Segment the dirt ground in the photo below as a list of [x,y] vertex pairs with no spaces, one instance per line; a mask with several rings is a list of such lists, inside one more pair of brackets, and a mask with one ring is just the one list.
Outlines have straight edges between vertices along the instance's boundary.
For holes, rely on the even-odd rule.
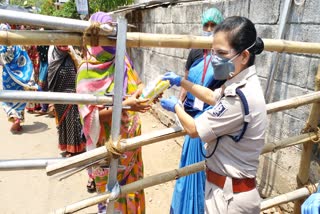
[[[0,171],[0,207],[1,213],[27,213],[38,214],[48,213],[72,203],[85,199],[94,195],[86,192],[87,175],[85,171],[76,174],[62,181],[58,181],[56,177],[48,177],[44,170]],[[14,135],[9,132],[10,125],[7,121],[4,111],[0,109],[1,139],[0,159],[18,159],[51,158],[60,157],[60,152],[57,146],[57,134],[54,119],[44,116],[38,116],[30,114],[26,114],[26,120],[24,125],[22,134]],[[182,138],[164,141],[143,147],[143,157],[145,169],[145,176],[148,176],[167,171],[178,167]],[[158,214],[163,213],[168,213],[174,184],[174,181],[169,182],[145,189],[146,203],[146,213]],[[149,113],[141,115],[143,122],[143,134],[160,129],[166,128],[154,117]],[[78,212],[79,213],[94,213],[98,210],[94,206]]]

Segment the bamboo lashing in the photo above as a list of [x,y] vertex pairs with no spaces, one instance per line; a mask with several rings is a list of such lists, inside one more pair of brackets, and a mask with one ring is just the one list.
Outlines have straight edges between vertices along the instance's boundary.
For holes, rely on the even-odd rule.
[[[108,150],[104,147],[99,147],[99,148],[92,150],[82,154],[69,158],[58,163],[47,166],[46,171],[48,176],[76,167],[80,167],[82,166],[98,160],[108,155]],[[125,151],[129,150],[136,149],[144,145],[147,145],[151,143],[169,139],[185,135],[186,133],[179,127],[175,127],[153,132],[136,137],[130,139],[126,139],[122,141],[121,146],[121,151]],[[318,102],[320,99],[320,92],[312,92],[312,93],[293,98],[286,100],[273,103],[267,104],[267,114],[273,113],[287,109],[294,108],[307,104],[311,102]]]
[[[166,34],[153,34],[147,33],[127,32],[127,47],[151,47],[174,48],[184,48],[188,49],[193,48],[211,49],[212,39],[210,38],[201,36]],[[72,45],[79,46],[83,45],[82,39],[83,35],[79,33],[48,31],[0,31],[0,44],[9,46],[10,45]],[[264,51],[273,51],[291,53],[299,53],[320,54],[320,43],[313,43],[271,39],[263,39],[265,47]],[[99,45],[110,46],[115,46],[116,42],[114,39],[109,39],[105,36],[99,36]],[[90,38],[89,36],[85,38],[89,45]]]

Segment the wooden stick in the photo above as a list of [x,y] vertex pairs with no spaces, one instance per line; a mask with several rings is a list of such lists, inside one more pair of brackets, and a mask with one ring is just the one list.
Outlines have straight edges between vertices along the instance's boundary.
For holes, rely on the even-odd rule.
[[265,210],[272,207],[292,201],[294,201],[298,199],[305,198],[305,197],[310,195],[316,191],[319,184],[320,183],[316,183],[316,184],[301,188],[288,193],[287,193],[277,196],[272,197],[262,200],[261,205],[261,211]]
[[[0,44],[9,46],[10,45],[74,45],[79,46],[83,45],[82,33],[61,32],[49,31],[0,31]],[[165,34],[153,34],[147,33],[127,32],[127,47],[147,47],[188,48],[186,49],[195,48],[210,49],[212,44],[212,39],[207,37],[187,35]],[[291,53],[313,53],[320,54],[320,43],[311,43],[283,40],[267,39],[263,39],[265,46],[265,51],[273,51]],[[105,36],[99,36],[99,45],[110,46],[115,46],[116,41],[112,39],[109,39]],[[89,42],[91,38],[86,37],[85,41]]]
[[[101,147],[73,157],[72,157],[62,161],[55,164],[48,165],[46,169],[47,175],[51,176],[55,174],[75,167],[80,167],[95,161],[107,156],[108,152],[105,147]],[[156,142],[182,136],[186,134],[181,128],[177,127],[166,129],[146,134],[130,139],[126,139],[121,142],[121,151],[126,151],[138,148],[141,146],[150,144]],[[290,99],[273,103],[267,105],[268,114],[295,107],[311,103],[311,102],[320,100],[320,92],[313,92],[313,93]]]
[[[304,142],[302,149],[300,162],[299,171],[297,175],[297,184],[298,188],[303,186],[307,184],[309,180],[309,175],[311,159],[312,154],[313,142],[306,142],[305,144]],[[320,105],[319,101],[314,103],[313,103],[308,119],[305,126],[304,132],[307,132],[318,131],[318,122],[320,118]],[[317,74],[315,78],[315,91],[319,92],[320,88],[320,66],[319,64]],[[294,209],[294,213],[297,214],[301,213],[301,206],[304,200],[299,200],[295,201]]]
[[[121,189],[121,194],[125,194],[133,192],[147,188],[156,185],[163,183],[194,173],[205,170],[205,165],[204,161],[197,163],[178,169],[176,169],[148,177],[120,187]],[[110,197],[110,193],[103,193],[98,195],[81,201],[67,206],[63,208],[56,211],[55,213],[72,213],[85,208],[96,204],[100,202],[105,201]]]

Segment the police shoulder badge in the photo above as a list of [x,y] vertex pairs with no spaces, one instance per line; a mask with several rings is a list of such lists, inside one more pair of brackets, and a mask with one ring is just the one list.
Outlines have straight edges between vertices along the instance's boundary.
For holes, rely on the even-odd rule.
[[221,117],[227,109],[223,104],[224,103],[220,102],[219,103],[215,105],[212,109],[212,113],[217,117]]

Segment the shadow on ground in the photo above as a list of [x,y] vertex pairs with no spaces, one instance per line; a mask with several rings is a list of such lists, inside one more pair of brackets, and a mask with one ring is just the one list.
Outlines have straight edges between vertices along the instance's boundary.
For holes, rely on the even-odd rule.
[[48,125],[44,123],[40,122],[36,122],[38,121],[32,123],[34,124],[31,125],[24,125],[22,126],[23,128],[21,132],[21,134],[28,133],[39,133],[44,131],[49,130]]

